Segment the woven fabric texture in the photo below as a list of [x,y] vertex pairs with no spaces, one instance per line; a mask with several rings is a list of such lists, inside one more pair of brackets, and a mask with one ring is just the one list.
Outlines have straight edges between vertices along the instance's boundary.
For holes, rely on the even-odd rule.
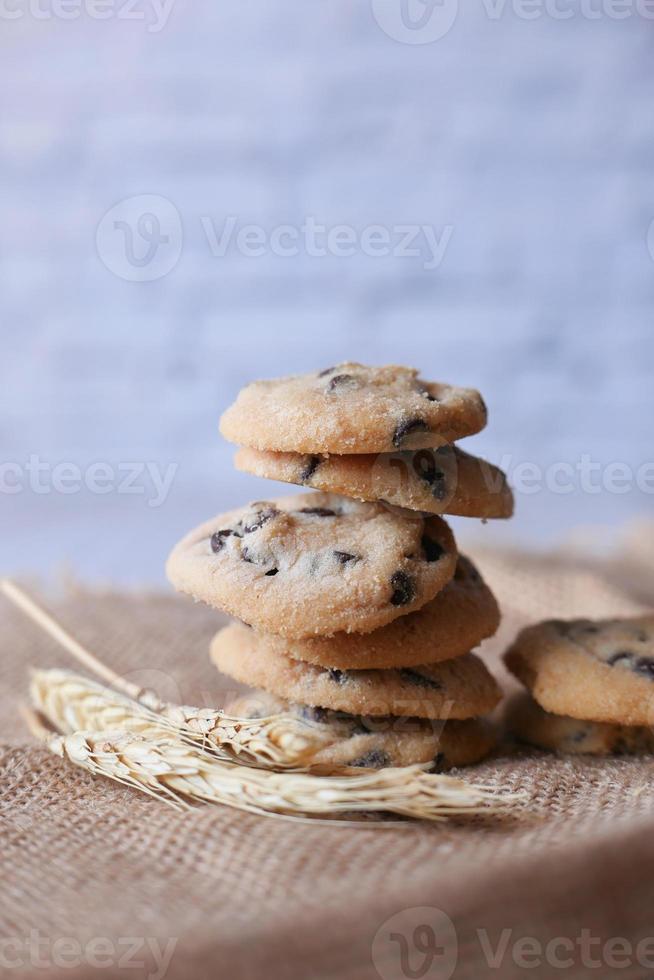
[[[29,666],[74,666],[66,654],[2,599],[0,722],[1,976],[15,977],[163,976],[171,980],[277,978],[283,980],[436,977],[611,976],[611,959],[603,970],[590,964],[604,946],[585,948],[579,936],[627,940],[633,951],[619,971],[621,978],[648,975],[641,961],[648,947],[635,945],[652,935],[654,764],[653,760],[560,758],[503,747],[491,761],[465,771],[465,778],[503,789],[524,791],[527,802],[499,817],[476,817],[436,825],[340,826],[326,822],[298,823],[206,806],[182,815],[129,789],[90,776],[50,755],[27,735],[19,711],[26,694]],[[221,617],[213,611],[169,595],[119,594],[77,589],[47,600],[47,605],[74,634],[113,667],[166,698],[192,704],[220,706],[235,688],[209,666],[206,647]],[[511,684],[499,664],[499,653],[521,625],[548,616],[635,614],[654,605],[654,528],[646,525],[633,534],[623,552],[606,561],[571,552],[542,556],[478,551],[474,556],[500,599],[505,619],[498,635],[482,650],[508,690]],[[440,910],[453,921],[456,940],[429,960],[400,962],[383,936],[386,919],[400,912],[409,943],[422,917],[440,914],[404,911],[424,907]],[[570,940],[570,966],[526,969],[513,944],[523,936],[544,943],[555,937]],[[170,952],[164,963],[151,950]]]

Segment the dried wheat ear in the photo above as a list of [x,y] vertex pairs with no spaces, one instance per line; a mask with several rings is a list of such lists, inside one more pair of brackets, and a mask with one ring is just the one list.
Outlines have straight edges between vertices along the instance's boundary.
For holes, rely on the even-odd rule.
[[199,745],[220,759],[273,769],[304,769],[317,752],[334,740],[326,727],[284,714],[255,719],[235,718],[217,710],[160,703],[160,711],[155,711],[79,674],[66,670],[53,669],[33,671],[30,689],[33,704],[59,731],[124,731],[149,737],[174,737]]
[[500,798],[484,789],[451,777],[426,773],[421,766],[382,769],[355,776],[320,776],[301,773],[282,773],[239,766],[213,758],[195,747],[173,736],[161,737],[139,735],[129,732],[77,732],[61,735],[45,731],[33,717],[30,725],[52,752],[95,775],[105,776],[182,809],[194,802],[221,804],[259,814],[276,814],[296,817],[333,818],[388,813],[410,818],[437,821],[455,815],[482,813],[511,801],[509,797]]

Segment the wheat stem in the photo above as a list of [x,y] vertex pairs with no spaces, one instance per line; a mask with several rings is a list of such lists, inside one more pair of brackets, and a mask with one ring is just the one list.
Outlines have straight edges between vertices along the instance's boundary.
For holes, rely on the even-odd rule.
[[103,663],[88,648],[83,645],[50,614],[31,597],[28,593],[9,578],[5,577],[0,580],[0,590],[5,596],[65,649],[79,662],[125,695],[157,711],[162,704],[155,694],[128,681]]

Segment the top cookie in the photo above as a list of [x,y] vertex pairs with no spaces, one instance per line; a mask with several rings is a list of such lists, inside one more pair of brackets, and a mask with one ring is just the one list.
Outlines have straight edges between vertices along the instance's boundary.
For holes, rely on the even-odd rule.
[[416,449],[436,446],[480,431],[486,423],[487,415],[483,400],[476,390],[419,380],[417,370],[399,366],[369,367],[353,362],[346,362],[316,373],[255,382],[242,389],[235,403],[222,415],[220,430],[229,441],[261,450],[340,454],[391,452],[400,449]]
[[175,547],[166,565],[169,578],[176,588],[226,611],[261,630],[294,638],[332,634],[338,631],[366,633],[424,605],[453,577],[457,558],[456,546],[448,526],[440,518],[394,512],[381,504],[363,503],[335,495],[310,493],[272,501],[258,502],[215,518],[190,533]]
[[584,720],[630,725],[654,725],[654,614],[628,619],[546,621],[522,630],[505,655],[506,665],[526,686],[541,706],[550,712]]

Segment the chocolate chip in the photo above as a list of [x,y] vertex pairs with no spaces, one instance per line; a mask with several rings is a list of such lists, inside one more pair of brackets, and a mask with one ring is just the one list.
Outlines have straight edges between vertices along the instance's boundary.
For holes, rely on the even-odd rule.
[[216,553],[220,551],[224,546],[224,540],[225,538],[234,534],[233,529],[222,529],[212,534],[211,539],[211,547],[213,552]]
[[308,457],[304,466],[300,473],[300,479],[302,483],[306,483],[312,476],[322,461],[320,456],[314,455]]
[[415,453],[412,461],[414,470],[418,477],[429,486],[435,499],[440,500],[445,499],[448,491],[446,474],[436,463],[433,452],[427,449],[423,449]]
[[427,423],[422,419],[417,417],[401,420],[396,426],[392,437],[392,441],[395,448],[400,448],[407,436],[419,432],[426,432],[430,431]]
[[332,366],[319,372],[317,377],[322,377],[326,376],[331,373],[337,369],[335,366]]
[[[264,565],[268,563],[266,559],[259,555],[252,549],[245,546],[241,548],[241,560],[253,564]],[[277,567],[273,567],[263,573],[268,576],[275,576],[279,570]]]
[[431,393],[426,386],[421,384],[418,389],[421,396],[427,400],[433,402],[440,401],[439,397]]
[[340,564],[344,565],[350,563],[356,563],[361,560],[361,556],[346,552],[342,551],[335,550],[333,553],[334,556]]
[[446,553],[444,548],[438,543],[429,538],[427,535],[423,535],[421,542],[426,561],[429,563],[437,562]]
[[445,758],[444,754],[439,752],[435,756],[432,763],[430,770],[433,773],[438,773],[442,772],[445,767]]
[[606,662],[608,666],[615,666],[618,664],[628,667],[637,674],[643,675],[649,679],[654,680],[654,659],[646,657],[637,657],[633,652],[624,650],[617,651],[608,658]]
[[277,509],[274,507],[267,507],[267,508],[257,511],[252,519],[249,520],[248,523],[243,525],[243,534],[248,534],[254,532],[260,528],[278,513]]
[[300,513],[322,517],[327,517],[338,516],[336,511],[328,508],[316,507],[308,507],[304,508],[300,508],[298,512]]
[[338,684],[344,684],[347,679],[347,673],[341,670],[333,668],[329,668],[328,673],[331,680]]
[[322,707],[304,706],[303,705],[300,713],[302,718],[309,721],[318,722],[326,722],[328,715],[328,710]]
[[606,662],[608,666],[614,666],[619,663],[625,662],[631,667],[633,660],[633,654],[629,651],[617,651],[608,658]]
[[416,593],[415,582],[408,574],[402,571],[396,571],[392,576],[390,581],[394,591],[393,592],[390,599],[391,604],[398,606],[410,603],[415,597]]
[[372,749],[372,750],[349,763],[349,765],[353,767],[376,768],[382,768],[390,765],[391,759],[386,753],[379,749]]
[[436,690],[442,690],[442,686],[440,682],[417,671],[409,668],[401,668],[399,672],[402,680],[415,686]]
[[339,374],[332,377],[329,382],[326,389],[327,392],[332,392],[336,390],[340,390],[346,388],[354,388],[359,386],[359,380],[350,374]]

